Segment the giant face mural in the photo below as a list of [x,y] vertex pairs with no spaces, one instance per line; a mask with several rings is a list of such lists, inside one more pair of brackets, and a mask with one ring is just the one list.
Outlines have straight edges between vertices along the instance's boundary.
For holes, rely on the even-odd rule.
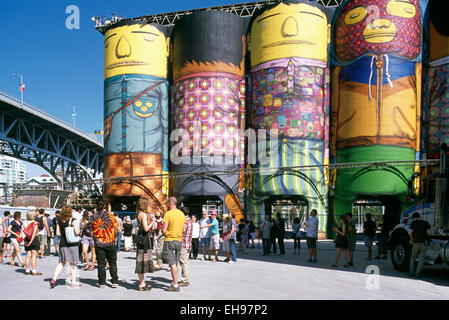
[[[105,103],[104,107],[105,123],[105,178],[151,175],[155,175],[168,173],[168,93],[167,70],[168,48],[169,41],[162,26],[151,24],[147,24],[142,21],[120,22],[112,26],[105,34],[105,78],[104,87]],[[111,202],[116,197],[125,198],[134,198],[138,196],[145,195],[153,199],[153,210],[163,210],[162,205],[168,191],[168,179],[156,178],[152,177],[131,182],[121,182],[107,183],[105,195]]]
[[[306,1],[284,1],[259,12],[252,17],[248,32],[248,38],[250,54],[250,104],[251,126],[255,129],[277,130],[279,137],[276,151],[273,142],[267,142],[267,147],[278,155],[267,162],[258,162],[255,167],[262,168],[294,167],[308,165],[324,165],[328,160],[329,112],[329,71],[327,67],[328,55],[328,46],[330,39],[330,10]],[[266,212],[263,208],[265,201],[271,197],[282,195],[296,195],[305,197],[310,209],[314,208],[318,210],[321,231],[326,231],[326,198],[327,190],[323,168],[317,168],[302,174],[294,170],[283,174],[254,174],[250,199],[251,211],[257,213],[260,220]]]
[[241,177],[238,171],[244,166],[244,137],[242,133],[245,127],[245,98],[244,61],[246,51],[245,28],[245,20],[233,14],[216,11],[205,11],[182,17],[175,25],[172,36],[171,49],[171,59],[173,67],[173,89],[172,114],[174,115],[173,128],[186,131],[185,139],[181,139],[175,143],[182,146],[176,156],[187,158],[187,163],[176,164],[172,166],[173,173],[221,171],[237,170],[236,174],[222,175],[215,175],[209,178],[173,178],[173,194],[182,200],[190,196],[217,196],[226,204],[227,210],[232,211],[239,217],[242,213],[242,206],[238,194]]
[[[335,54],[332,84],[332,131],[331,151],[332,161],[343,163],[379,161],[412,161],[419,158],[420,146],[421,90],[421,64],[422,20],[425,9],[419,0],[406,0],[402,1],[390,0],[375,1],[371,0],[349,0],[342,3],[336,13],[333,23],[333,38],[332,49]],[[396,202],[404,202],[407,189],[407,183],[416,168],[402,166],[388,165],[381,168],[365,168],[338,170],[336,178],[336,191],[334,212],[342,213],[352,210],[352,202],[358,197],[375,197],[387,195],[394,197]]]
[[432,0],[429,4],[430,19],[429,28],[430,37],[429,46],[429,63],[425,71],[424,97],[423,114],[423,148],[426,154],[426,158],[439,158],[440,147],[442,143],[449,144],[449,41],[449,21],[446,16],[449,11],[449,2],[442,0]]

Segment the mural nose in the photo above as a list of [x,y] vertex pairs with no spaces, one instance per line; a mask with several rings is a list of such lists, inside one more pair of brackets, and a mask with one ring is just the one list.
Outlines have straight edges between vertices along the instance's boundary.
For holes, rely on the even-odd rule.
[[297,35],[298,33],[298,27],[296,19],[295,19],[292,17],[288,17],[284,22],[282,28],[282,36],[285,37],[292,37]]
[[117,58],[125,58],[130,56],[131,54],[131,46],[129,42],[125,36],[123,35],[119,40],[117,44],[116,50],[116,54]]
[[368,26],[368,28],[373,29],[388,28],[390,27],[392,23],[390,20],[386,19],[375,19],[377,20],[373,20]]

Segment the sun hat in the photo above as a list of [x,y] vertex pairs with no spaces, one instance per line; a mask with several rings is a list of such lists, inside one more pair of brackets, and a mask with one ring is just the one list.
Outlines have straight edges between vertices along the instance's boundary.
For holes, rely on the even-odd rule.
[[213,211],[212,210],[211,215],[213,215],[217,216],[219,214],[215,211]]

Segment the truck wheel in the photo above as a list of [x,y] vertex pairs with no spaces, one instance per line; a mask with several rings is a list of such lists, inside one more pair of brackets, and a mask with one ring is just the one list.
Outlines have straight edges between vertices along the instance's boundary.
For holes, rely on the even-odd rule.
[[411,252],[411,248],[407,238],[403,236],[398,236],[400,237],[396,237],[392,240],[391,251],[391,258],[393,265],[396,270],[407,272],[409,269],[410,258]]

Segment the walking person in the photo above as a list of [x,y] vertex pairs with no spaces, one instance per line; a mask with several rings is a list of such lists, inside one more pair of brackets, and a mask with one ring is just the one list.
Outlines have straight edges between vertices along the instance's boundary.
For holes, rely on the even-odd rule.
[[389,236],[389,231],[390,233],[389,227],[386,221],[385,215],[383,215],[382,218],[380,226],[380,232],[378,237],[377,246],[377,256],[373,259],[387,259],[387,253],[388,251],[387,244]]
[[[425,257],[428,245],[428,241],[431,234],[431,226],[427,221],[421,220],[420,214],[417,212],[412,213],[412,221],[410,225],[409,234],[411,238],[410,243],[412,246],[412,250],[410,259],[409,272],[411,276],[420,277],[423,268],[424,262]],[[416,259],[418,259],[417,268],[416,265]]]
[[316,263],[317,261],[317,241],[318,235],[319,221],[317,217],[317,213],[316,209],[312,209],[309,217],[305,223],[306,233],[306,238],[308,249],[309,258],[308,262],[312,262]]
[[133,226],[129,215],[124,218],[123,225],[123,234],[125,251],[128,252],[131,250],[132,244],[132,232]]
[[[84,268],[85,271],[93,271],[95,267],[96,258],[95,247],[91,232],[88,227],[89,219],[92,214],[90,211],[84,211],[83,217],[81,221],[82,238],[81,242],[82,246],[82,251],[86,264]],[[91,252],[91,262],[89,259],[89,248]]]
[[285,248],[284,244],[285,234],[285,220],[282,218],[280,213],[278,212],[276,216],[277,216],[278,224],[277,223],[276,233],[276,237],[278,242],[280,253],[280,255],[285,255]]
[[209,228],[210,236],[210,248],[213,250],[215,257],[210,261],[214,262],[218,262],[219,261],[218,257],[218,253],[220,245],[219,232],[219,224],[217,219],[217,215],[218,215],[216,211],[212,211],[211,214],[211,223],[207,225],[203,226],[200,226],[200,229],[205,228]]
[[[199,222],[200,228],[200,248],[201,246],[203,252],[203,256],[202,260],[207,260],[211,260],[210,247],[210,233],[209,228],[204,227],[211,223],[211,219],[208,216],[207,210],[202,212],[202,217]],[[208,259],[206,257],[206,250],[208,255]]]
[[182,287],[189,286],[190,282],[189,258],[192,245],[192,240],[193,224],[191,219],[189,216],[189,210],[186,206],[180,209],[185,215],[186,221],[183,227],[182,246],[180,254],[181,278],[182,282],[179,282],[179,286]]
[[48,222],[45,215],[45,210],[41,208],[42,209],[35,209],[39,211],[38,212],[36,219],[37,222],[39,222],[39,231],[38,236],[40,244],[40,254],[39,258],[43,258],[44,256],[47,245],[47,237],[50,233],[50,228],[49,230]]
[[80,283],[76,281],[77,275],[77,270],[76,266],[79,262],[79,258],[78,243],[72,243],[67,240],[66,228],[73,227],[74,233],[75,236],[79,236],[81,232],[78,220],[72,217],[72,208],[69,206],[64,206],[61,211],[60,218],[56,227],[56,235],[60,237],[59,248],[59,262],[54,271],[53,277],[50,283],[50,288],[55,288],[57,278],[65,267],[66,263],[69,263],[70,267],[71,281],[71,287],[76,289],[81,287]]
[[271,238],[271,234],[272,226],[271,219],[269,215],[265,215],[265,219],[264,220],[260,226],[261,234],[262,234],[262,238],[263,256],[268,256],[270,252],[271,241],[270,236]]
[[137,239],[136,244],[137,249],[136,254],[136,262],[135,273],[137,273],[139,281],[138,291],[151,291],[151,285],[146,285],[145,278],[145,273],[152,273],[155,271],[152,252],[153,246],[153,239],[152,232],[154,219],[154,215],[150,213],[150,200],[142,196],[137,202],[136,215],[138,223],[138,232],[136,238]]
[[349,261],[349,266],[353,266],[353,258],[357,240],[357,232],[356,225],[351,212],[347,212],[349,213],[346,213],[347,225],[348,229],[346,233],[346,236],[348,241]]
[[368,250],[368,258],[365,260],[372,260],[372,247],[375,234],[377,228],[376,223],[372,220],[372,216],[370,212],[365,215],[366,219],[366,220],[363,226],[364,243]]
[[119,216],[117,212],[115,214],[115,218],[116,218],[119,230],[118,234],[117,235],[117,252],[119,252],[120,254],[121,248],[121,244],[123,228],[123,222],[121,218]]
[[167,205],[169,209],[164,216],[164,223],[162,232],[165,236],[163,251],[163,260],[169,265],[173,282],[169,287],[165,288],[165,291],[174,292],[179,292],[180,290],[178,283],[178,266],[182,245],[182,239],[184,227],[186,220],[184,213],[177,209],[177,199],[174,197],[170,197],[167,201]]
[[23,237],[23,223],[21,220],[21,213],[17,211],[18,212],[14,212],[14,220],[9,224],[8,231],[11,235],[11,243],[13,246],[13,253],[12,253],[10,265],[12,266],[16,266],[15,261],[15,257],[16,255],[22,267],[25,267],[25,263],[23,261],[21,257],[20,246],[20,242],[22,241]]
[[341,252],[343,252],[345,263],[344,267],[349,269],[348,260],[348,254],[347,250],[348,246],[348,242],[346,237],[347,227],[346,215],[342,215],[339,217],[340,223],[341,221],[341,226],[337,228],[333,227],[334,232],[337,232],[335,244],[337,251],[336,258],[334,264],[330,265],[333,267],[338,267],[338,263],[340,256]]
[[298,253],[298,255],[300,255],[301,243],[301,232],[300,230],[301,226],[301,222],[299,217],[295,217],[293,221],[292,227],[293,231],[294,249],[294,254]]
[[100,199],[97,202],[97,207],[89,219],[88,227],[92,235],[96,252],[99,286],[101,289],[106,287],[106,262],[108,262],[109,270],[112,280],[111,288],[118,288],[117,252],[117,246],[116,242],[119,229],[115,216],[105,210],[105,204],[104,200]]
[[56,235],[56,227],[59,221],[60,211],[61,210],[57,210],[55,213],[55,216],[52,221],[53,225],[53,239],[55,251],[55,255],[58,256],[59,254],[59,239],[60,237]]
[[190,255],[190,259],[191,258],[195,260],[198,258],[199,242],[200,230],[200,226],[197,220],[197,219],[196,215],[192,215],[191,219],[192,221],[192,250]]
[[253,249],[255,248],[255,244],[254,242],[256,238],[255,232],[256,228],[252,221],[250,221],[248,225],[249,233],[249,239],[252,244],[251,248]]
[[10,249],[11,241],[11,235],[8,230],[10,222],[12,221],[10,211],[5,211],[4,214],[4,218],[2,224],[3,229],[4,231],[4,235],[3,240],[1,244],[3,251],[3,258],[11,258],[11,253]]
[[40,247],[38,236],[39,228],[39,223],[35,219],[35,211],[30,211],[27,215],[27,220],[24,227],[25,229],[31,229],[30,238],[25,234],[24,245],[26,253],[25,268],[25,274],[29,275],[38,276],[43,274],[38,272],[36,267],[37,263],[37,258]]

